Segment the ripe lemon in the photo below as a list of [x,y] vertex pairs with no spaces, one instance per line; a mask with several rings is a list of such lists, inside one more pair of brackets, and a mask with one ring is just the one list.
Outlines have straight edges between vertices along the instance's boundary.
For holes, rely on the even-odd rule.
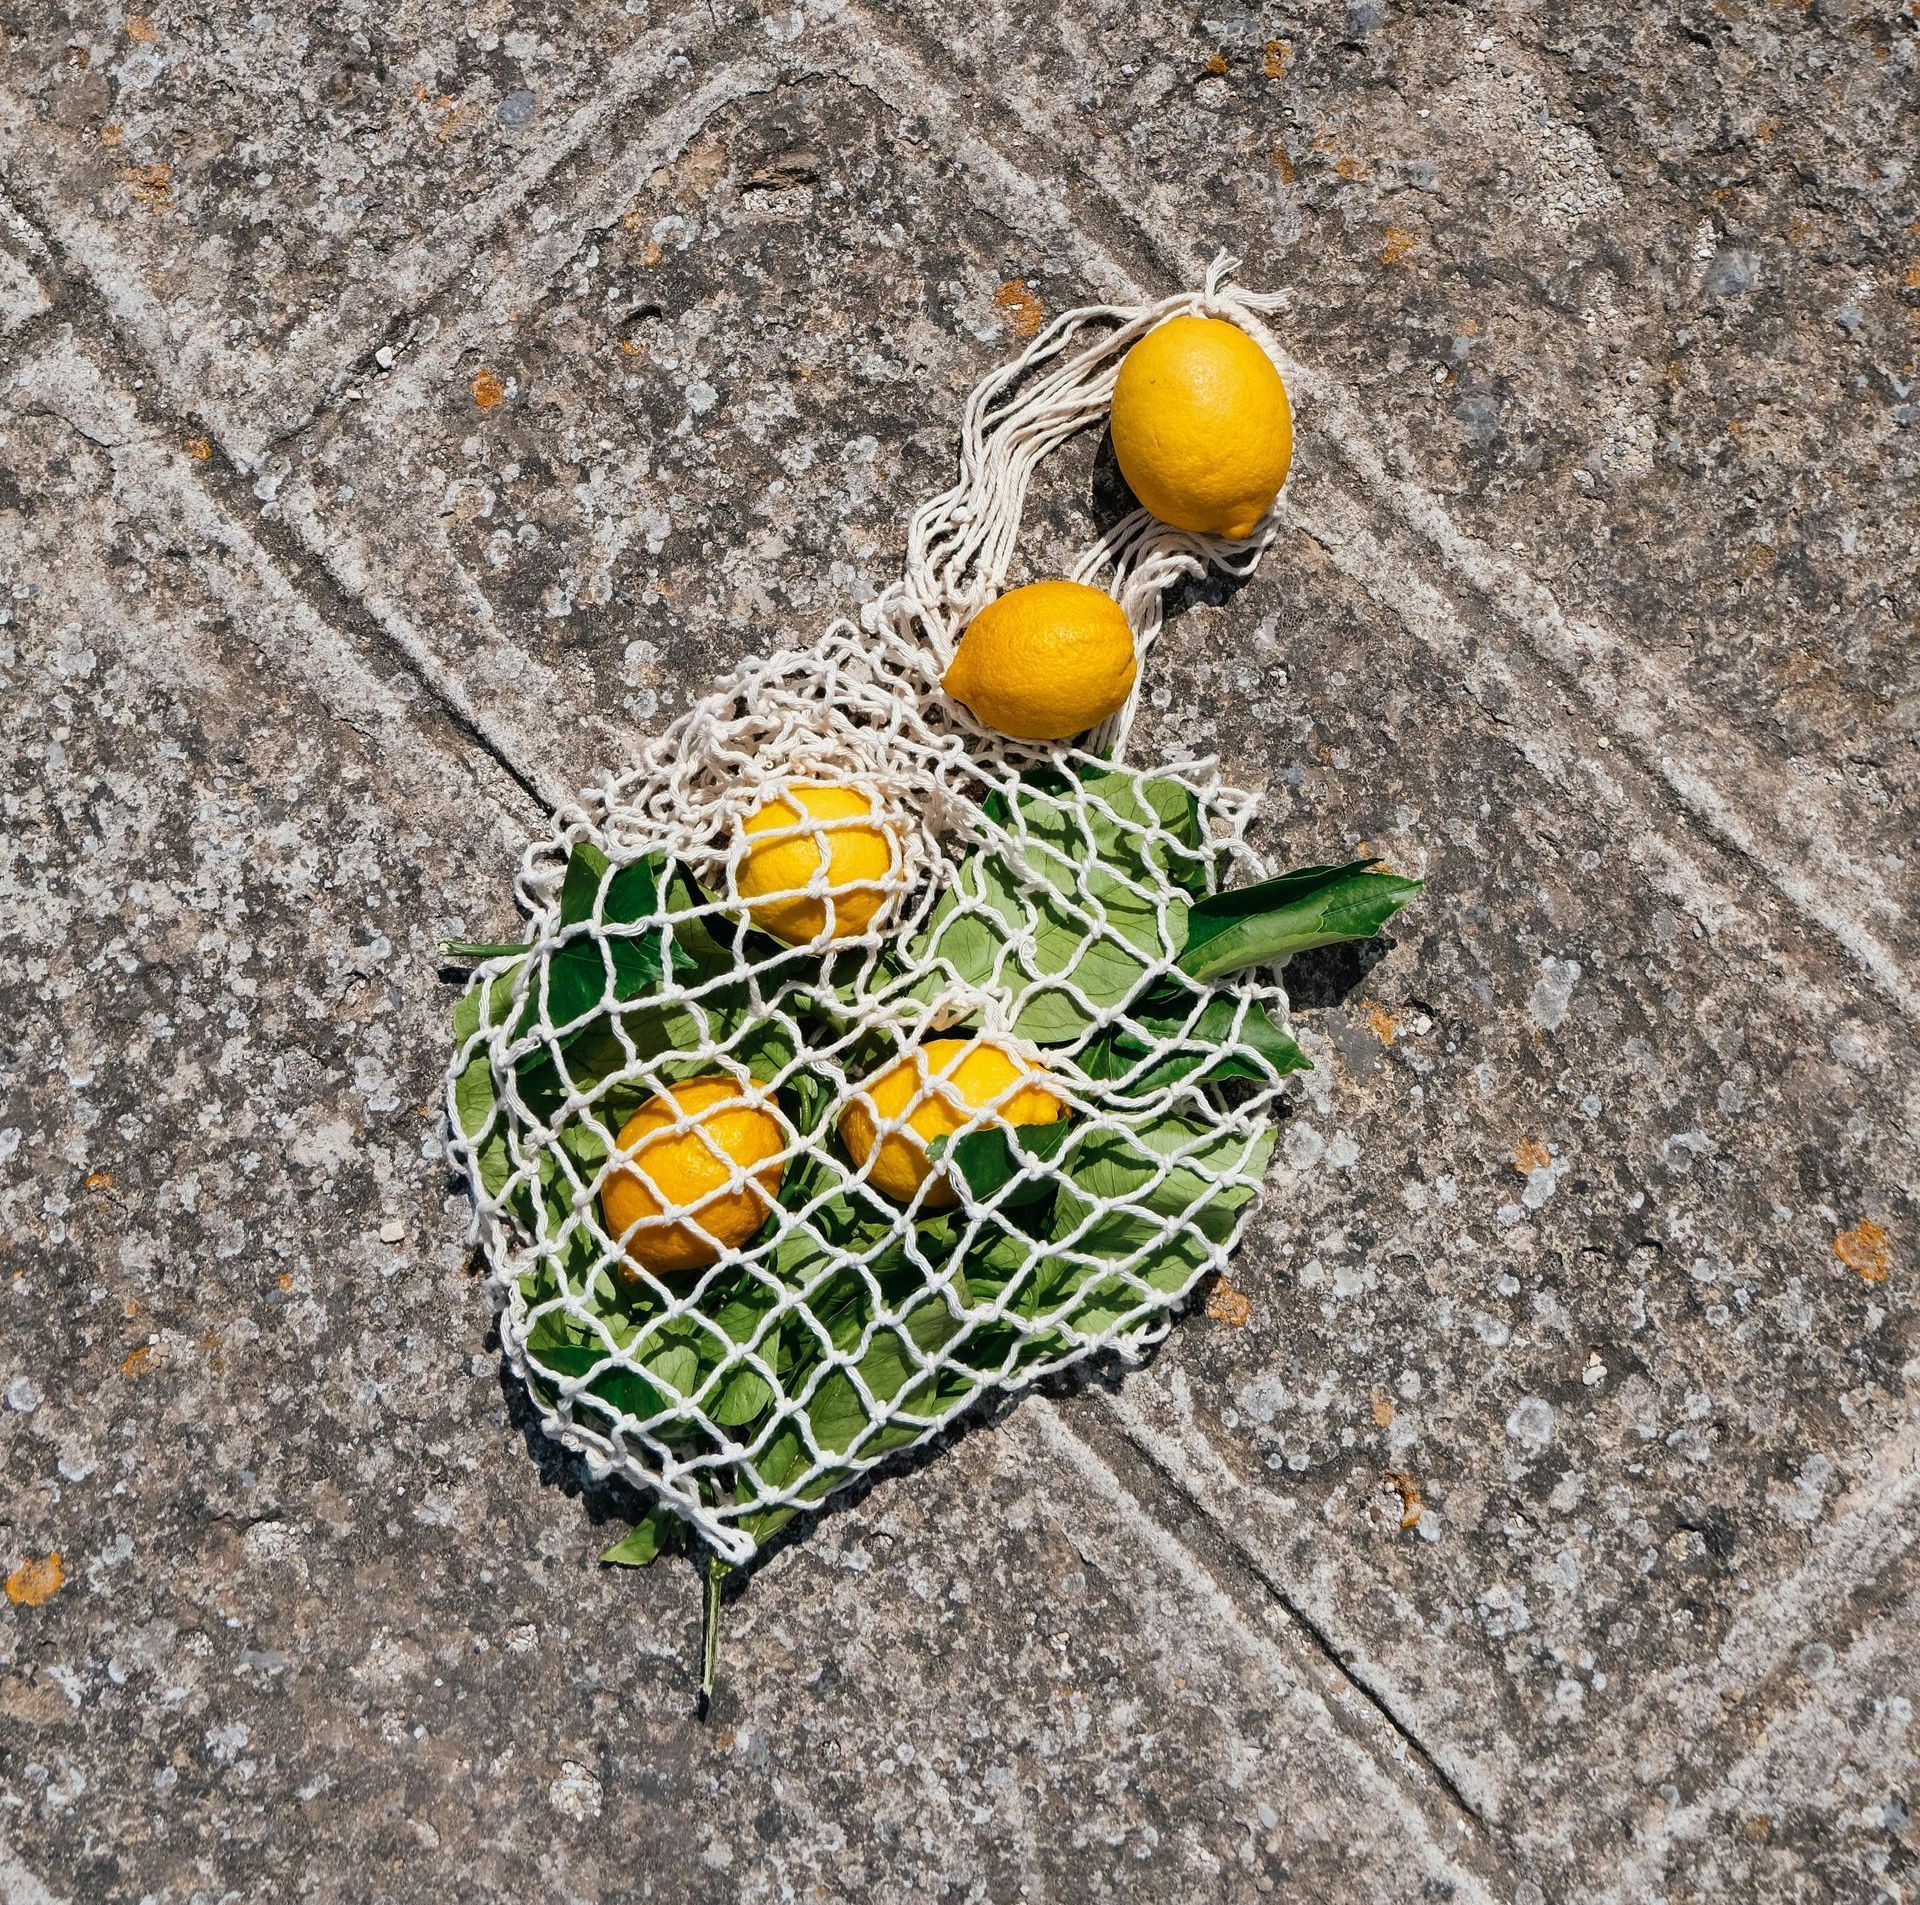
[[836,940],[866,931],[887,897],[883,884],[897,869],[899,856],[894,831],[872,797],[856,786],[800,782],[762,804],[741,823],[744,836],[772,835],[747,847],[735,877],[736,890],[755,925],[793,944],[808,944],[823,933]]
[[[749,1100],[750,1088],[721,1075],[676,1084],[649,1100],[623,1125],[616,1142],[626,1161],[605,1182],[599,1196],[606,1230],[623,1245],[628,1260],[664,1276],[701,1270],[717,1261],[722,1248],[744,1245],[764,1224],[782,1176],[783,1129],[771,1111]],[[625,1234],[637,1221],[669,1216],[679,1220]],[[730,1189],[736,1165],[753,1174]],[[691,1120],[691,1129],[675,1130],[681,1120]]]
[[970,621],[942,684],[983,723],[1017,738],[1061,741],[1091,728],[1124,706],[1138,673],[1133,632],[1121,606],[1102,590],[1066,580],[1048,580],[1013,589],[986,606]]
[[[943,1174],[936,1175],[926,1147],[933,1139],[957,1132],[988,1105],[995,1105],[994,1118],[1012,1125],[1049,1124],[1067,1115],[1068,1106],[1042,1084],[1020,1082],[1043,1075],[1039,1061],[1007,1045],[968,1038],[946,1038],[929,1041],[868,1080],[844,1107],[839,1124],[841,1137],[857,1166],[872,1162],[868,1181],[886,1196],[904,1205],[931,1175],[922,1204],[929,1211],[955,1206],[959,1197]],[[881,1136],[879,1122],[901,1119],[904,1126]]]
[[1292,453],[1292,416],[1284,383],[1267,354],[1245,330],[1224,319],[1180,316],[1166,320],[1132,346],[1120,367],[1112,400],[1110,422],[1114,451],[1122,473],[1141,504],[1159,519],[1181,529],[1238,539],[1249,536],[1271,505],[1287,475]]

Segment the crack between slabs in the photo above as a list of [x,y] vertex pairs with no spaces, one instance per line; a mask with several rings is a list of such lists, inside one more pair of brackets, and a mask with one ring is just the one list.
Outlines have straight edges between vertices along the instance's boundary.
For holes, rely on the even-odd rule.
[[[322,622],[349,635],[364,655],[384,658],[417,683],[440,717],[460,737],[503,771],[543,815],[551,816],[556,803],[506,745],[493,736],[456,687],[391,636],[358,598],[342,587],[323,563],[319,569],[283,526],[252,506],[236,510],[231,497],[203,478],[185,478],[195,483],[210,506],[248,536],[285,585]],[[44,251],[43,268],[55,279],[63,299],[70,299],[89,320],[86,333],[95,340],[110,342],[123,361],[150,365],[146,354],[109,309],[87,274],[40,217],[19,211]],[[147,391],[135,395],[115,378],[111,387],[140,415],[155,422],[154,438],[211,434],[206,419],[154,402]],[[110,455],[141,441],[109,442],[64,412],[47,413]],[[244,474],[221,449],[231,482],[244,482]],[[18,207],[28,203],[12,182],[3,185]],[[97,361],[93,367],[108,381]]]
[[[1189,1491],[1156,1450],[1116,1417],[1104,1398],[1094,1397],[1103,1423],[1091,1436],[1082,1423],[1067,1429],[1111,1465],[1136,1499],[1151,1506],[1150,1495],[1138,1485],[1137,1471],[1147,1470],[1153,1494],[1177,1501],[1189,1519],[1197,1519],[1211,1531],[1220,1550],[1216,1558],[1200,1553],[1167,1515],[1155,1516],[1200,1566],[1216,1573],[1224,1566],[1250,1581],[1286,1615],[1310,1646],[1401,1741],[1420,1768],[1449,1801],[1513,1861],[1518,1855],[1497,1823],[1470,1796],[1416,1729],[1345,1655],[1332,1635],[1307,1611],[1259,1558],[1248,1551],[1216,1513]],[[1130,1477],[1116,1461],[1117,1445],[1132,1453],[1119,1459],[1137,1473]]]

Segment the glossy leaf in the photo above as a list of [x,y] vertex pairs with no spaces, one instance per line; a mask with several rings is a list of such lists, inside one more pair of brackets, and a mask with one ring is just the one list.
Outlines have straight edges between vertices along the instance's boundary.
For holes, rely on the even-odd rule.
[[628,1533],[603,1551],[599,1557],[601,1563],[637,1567],[648,1566],[663,1554],[682,1550],[686,1545],[687,1523],[664,1507],[654,1507]]
[[1179,966],[1195,978],[1212,979],[1311,948],[1374,935],[1422,887],[1422,882],[1371,870],[1377,862],[1357,861],[1338,866],[1307,866],[1265,882],[1212,895],[1194,904],[1189,915]]

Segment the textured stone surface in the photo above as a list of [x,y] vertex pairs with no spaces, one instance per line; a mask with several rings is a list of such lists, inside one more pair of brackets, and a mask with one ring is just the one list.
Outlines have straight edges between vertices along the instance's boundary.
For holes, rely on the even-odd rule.
[[[1487,9],[804,8],[55,8],[0,5],[0,663],[6,726],[0,963],[14,998],[0,1120],[0,1899],[749,1898],[1902,1899],[1916,1878],[1915,905],[1915,34],[1905,15],[1839,6]],[[1233,779],[1264,788],[1276,856],[1367,845],[1432,883],[1383,950],[1293,966],[1309,1075],[1234,1280],[1252,1302],[1243,1327],[1194,1316],[1146,1371],[1025,1402],[775,1553],[730,1609],[722,1692],[709,1723],[692,1717],[693,1571],[594,1566],[631,1502],[582,1490],[504,1386],[432,1113],[451,989],[434,941],[511,930],[510,865],[551,802],[672,714],[734,656],[808,634],[888,578],[911,504],[946,480],[958,403],[1037,313],[1186,282],[1219,243],[1283,287],[1302,443],[1289,527],[1254,582],[1186,594],[1157,653],[1140,757],[1210,739]],[[1109,458],[1088,441],[1061,458],[1030,521],[1036,571],[1119,502]]]

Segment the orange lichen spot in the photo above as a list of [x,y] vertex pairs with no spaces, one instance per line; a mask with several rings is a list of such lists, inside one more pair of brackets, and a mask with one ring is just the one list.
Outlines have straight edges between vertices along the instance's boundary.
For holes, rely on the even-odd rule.
[[102,127],[98,136],[101,144],[109,148],[117,147],[122,143],[124,135],[122,127],[116,122],[110,122]]
[[1889,1275],[1890,1263],[1889,1235],[1885,1228],[1870,1219],[1863,1218],[1854,1226],[1837,1234],[1832,1245],[1834,1256],[1868,1282],[1884,1282]]
[[1519,1175],[1526,1176],[1536,1169],[1547,1168],[1551,1162],[1551,1153],[1548,1146],[1538,1139],[1526,1138],[1521,1141],[1513,1153],[1513,1167]]
[[506,387],[499,377],[490,369],[482,368],[474,373],[471,383],[472,400],[475,406],[484,411],[497,407],[506,397]]
[[1423,1511],[1423,1501],[1417,1482],[1411,1475],[1401,1471],[1386,1471],[1383,1477],[1386,1484],[1394,1489],[1400,1498],[1401,1506],[1400,1526],[1402,1530],[1411,1529],[1420,1521]]
[[143,1306],[138,1298],[128,1298],[124,1307],[124,1315],[130,1319],[136,1317],[141,1313]]
[[1354,182],[1367,176],[1368,168],[1365,160],[1352,156],[1343,156],[1337,160],[1334,169],[1337,177],[1344,182]]
[[128,38],[136,43],[145,44],[154,42],[157,37],[156,31],[152,25],[143,15],[135,14],[128,18],[125,29]]
[[1039,331],[1045,320],[1045,307],[1024,281],[1010,280],[1000,284],[994,295],[994,306],[1002,321],[1016,337],[1030,338]]
[[1273,170],[1278,173],[1284,183],[1293,183],[1297,177],[1297,167],[1284,144],[1275,144],[1269,151],[1269,163]]
[[1394,226],[1388,226],[1380,254],[1381,264],[1390,266],[1401,262],[1413,251],[1416,242],[1414,234],[1407,230]]
[[1278,79],[1284,76],[1291,62],[1293,48],[1291,42],[1273,38],[1265,43],[1262,72],[1268,79]]
[[1206,60],[1204,70],[1205,74],[1212,77],[1221,77],[1229,72],[1229,63],[1223,54],[1216,52]]
[[84,1178],[84,1187],[90,1191],[99,1191],[112,1188],[113,1180],[111,1173],[104,1170],[91,1172]]
[[1209,1318],[1229,1327],[1242,1329],[1250,1319],[1252,1308],[1250,1299],[1243,1293],[1234,1289],[1223,1274],[1215,1278],[1205,1312]]
[[631,356],[644,354],[645,347],[642,341],[636,337],[627,337],[619,340],[618,347],[622,353]]
[[143,167],[128,167],[123,176],[129,195],[137,205],[151,214],[158,215],[172,209],[172,168],[170,163],[162,161]]
[[63,1584],[65,1577],[60,1553],[56,1550],[41,1558],[27,1560],[6,1577],[5,1592],[12,1604],[29,1607],[39,1607],[46,1603]]
[[207,462],[212,457],[212,446],[205,437],[192,437],[187,440],[184,447],[189,457],[198,462]]
[[89,67],[91,58],[90,49],[83,45],[71,44],[64,49],[63,59],[67,65],[83,70]]
[[659,264],[664,255],[662,246],[656,241],[650,240],[643,249],[640,258],[641,266],[649,268]]
[[437,123],[434,128],[436,139],[444,143],[452,134],[455,129],[473,117],[475,109],[472,105],[457,102],[447,95],[441,95],[432,101],[431,109],[437,116]]
[[1769,142],[1774,138],[1777,127],[1777,121],[1770,117],[1760,121],[1756,129],[1757,135],[1762,141]]
[[131,1351],[120,1363],[121,1374],[131,1376],[138,1375],[152,1358],[154,1347],[150,1344],[143,1344]]
[[1905,283],[1907,289],[1920,289],[1920,259],[1914,259],[1907,264],[1905,274]]
[[1397,1036],[1398,1024],[1397,1018],[1388,1008],[1376,1001],[1367,1001],[1363,1009],[1367,1022],[1377,1039],[1384,1045],[1391,1045]]
[[1395,1418],[1396,1411],[1383,1388],[1376,1386],[1370,1391],[1370,1406],[1373,1419],[1377,1426],[1384,1428],[1390,1426]]
[[291,1273],[281,1272],[277,1277],[278,1286],[282,1292],[291,1292],[294,1286],[294,1279]]

